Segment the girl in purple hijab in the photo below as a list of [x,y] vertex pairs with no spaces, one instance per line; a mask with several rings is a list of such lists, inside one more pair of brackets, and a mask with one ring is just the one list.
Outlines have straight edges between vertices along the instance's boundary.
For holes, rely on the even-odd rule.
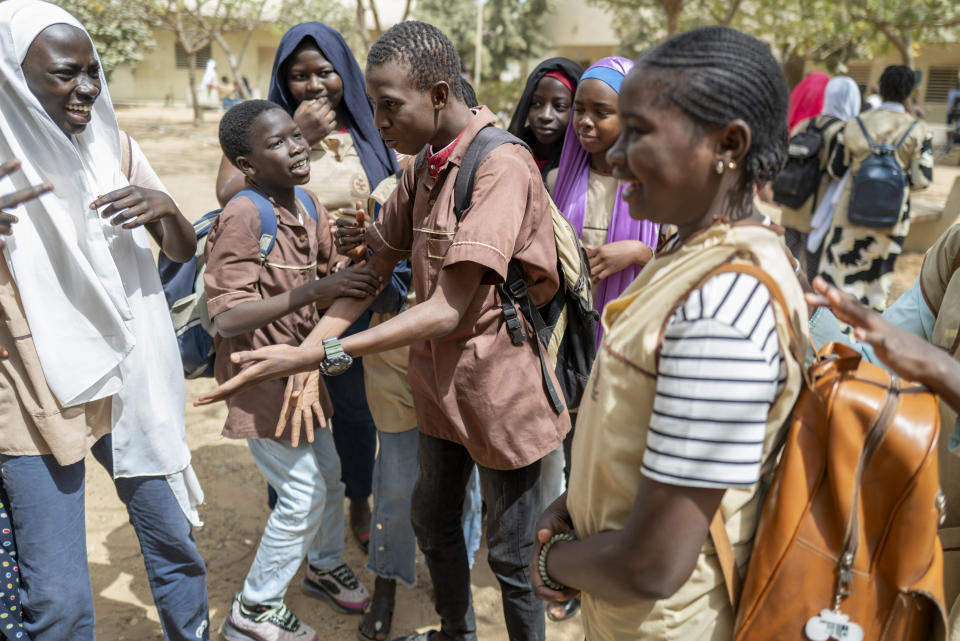
[[[622,187],[612,175],[605,155],[620,134],[620,125],[617,104],[620,87],[626,74],[632,69],[633,63],[624,57],[607,57],[593,64],[582,76],[574,98],[574,113],[570,120],[561,153],[558,169],[549,173],[547,179],[555,202],[580,235],[586,249],[595,286],[595,307],[599,312],[609,302],[617,298],[636,277],[642,267],[651,259],[658,240],[659,226],[646,220],[638,221],[630,217],[627,205],[621,198]],[[599,322],[597,328],[598,345],[603,334]]]

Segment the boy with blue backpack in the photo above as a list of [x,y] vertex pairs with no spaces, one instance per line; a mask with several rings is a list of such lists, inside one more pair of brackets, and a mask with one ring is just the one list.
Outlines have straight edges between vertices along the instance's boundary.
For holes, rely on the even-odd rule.
[[[331,274],[336,256],[324,211],[313,194],[298,187],[310,178],[309,148],[298,126],[284,110],[268,101],[247,101],[232,108],[222,117],[219,136],[224,155],[245,174],[248,186],[227,204],[211,226],[205,249],[206,267],[203,278],[208,312],[215,330],[215,377],[222,383],[240,370],[230,359],[231,353],[274,344],[298,345],[319,321],[319,310],[340,296],[364,298],[380,290],[380,276],[365,266],[350,266]],[[236,595],[221,632],[229,640],[313,641],[317,634],[284,606],[283,597],[305,554],[309,564],[301,588],[343,613],[360,613],[370,598],[343,559],[343,517],[344,486],[340,479],[340,464],[327,423],[332,412],[329,398],[323,385],[300,391],[321,429],[314,434],[308,430],[305,445],[296,442],[302,416],[296,415],[277,431],[278,418],[283,414],[284,380],[273,380],[254,387],[230,401],[223,434],[230,438],[246,438],[256,464],[280,497],[269,519],[242,591]],[[263,209],[274,213],[276,224],[264,229]]]

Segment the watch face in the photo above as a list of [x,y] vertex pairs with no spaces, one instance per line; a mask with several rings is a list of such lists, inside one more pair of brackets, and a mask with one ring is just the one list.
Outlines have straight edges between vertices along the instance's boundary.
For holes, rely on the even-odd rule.
[[329,376],[335,376],[343,373],[351,366],[353,359],[348,354],[342,353],[327,359],[328,363],[325,368],[325,374]]

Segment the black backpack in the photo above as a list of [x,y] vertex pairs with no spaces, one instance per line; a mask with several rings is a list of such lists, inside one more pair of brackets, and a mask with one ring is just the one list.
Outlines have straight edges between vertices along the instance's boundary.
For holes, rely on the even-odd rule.
[[[556,413],[560,414],[566,406],[572,412],[578,408],[596,355],[596,323],[599,317],[592,304],[588,262],[578,235],[551,199],[553,225],[558,257],[559,288],[551,300],[538,309],[530,298],[520,265],[515,259],[509,262],[507,280],[497,286],[503,317],[513,345],[522,346],[529,340],[518,315],[523,314],[534,328],[539,338],[537,345],[544,388]],[[454,186],[454,212],[458,221],[470,206],[476,170],[487,154],[502,144],[517,144],[529,150],[528,145],[508,132],[492,125],[482,129],[472,141],[463,158]],[[562,397],[554,387],[548,375],[551,364],[561,388]],[[419,168],[426,152],[421,152],[413,167]]]
[[816,207],[816,198],[823,172],[820,166],[819,155],[825,143],[823,131],[840,119],[830,118],[822,127],[816,127],[812,119],[805,130],[792,137],[789,142],[788,159],[785,165],[773,183],[774,202],[793,209],[801,209],[810,197],[814,197],[811,216]]
[[896,158],[896,153],[905,141],[918,121],[914,121],[895,145],[875,145],[860,118],[855,117],[872,152],[862,163],[857,173],[853,176],[848,214],[849,222],[855,225],[874,228],[891,228],[899,222],[904,194],[907,187],[906,173]]

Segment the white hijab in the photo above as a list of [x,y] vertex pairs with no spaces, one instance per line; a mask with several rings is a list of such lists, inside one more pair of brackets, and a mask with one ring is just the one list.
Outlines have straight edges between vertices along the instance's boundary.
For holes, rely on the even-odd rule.
[[[835,117],[845,122],[860,114],[861,96],[859,88],[854,80],[844,75],[830,79],[826,87],[821,115]],[[834,212],[851,173],[848,171],[841,180],[831,180],[814,213],[811,224],[813,230],[808,234],[807,250],[814,253],[820,246],[832,223]]]
[[124,230],[103,219],[88,205],[99,196],[130,184],[121,173],[119,131],[106,83],[101,73],[102,90],[91,111],[91,121],[81,133],[67,136],[51,119],[27,86],[21,64],[32,42],[46,27],[63,23],[85,31],[81,24],[63,9],[39,0],[4,0],[0,6],[0,158],[18,157],[23,169],[0,181],[0,192],[43,182],[52,183],[54,191],[12,210],[19,220],[3,251],[19,291],[46,381],[62,406],[71,406],[112,395],[114,477],[177,474],[189,467],[190,454],[184,439],[185,392],[179,352],[145,229]]

